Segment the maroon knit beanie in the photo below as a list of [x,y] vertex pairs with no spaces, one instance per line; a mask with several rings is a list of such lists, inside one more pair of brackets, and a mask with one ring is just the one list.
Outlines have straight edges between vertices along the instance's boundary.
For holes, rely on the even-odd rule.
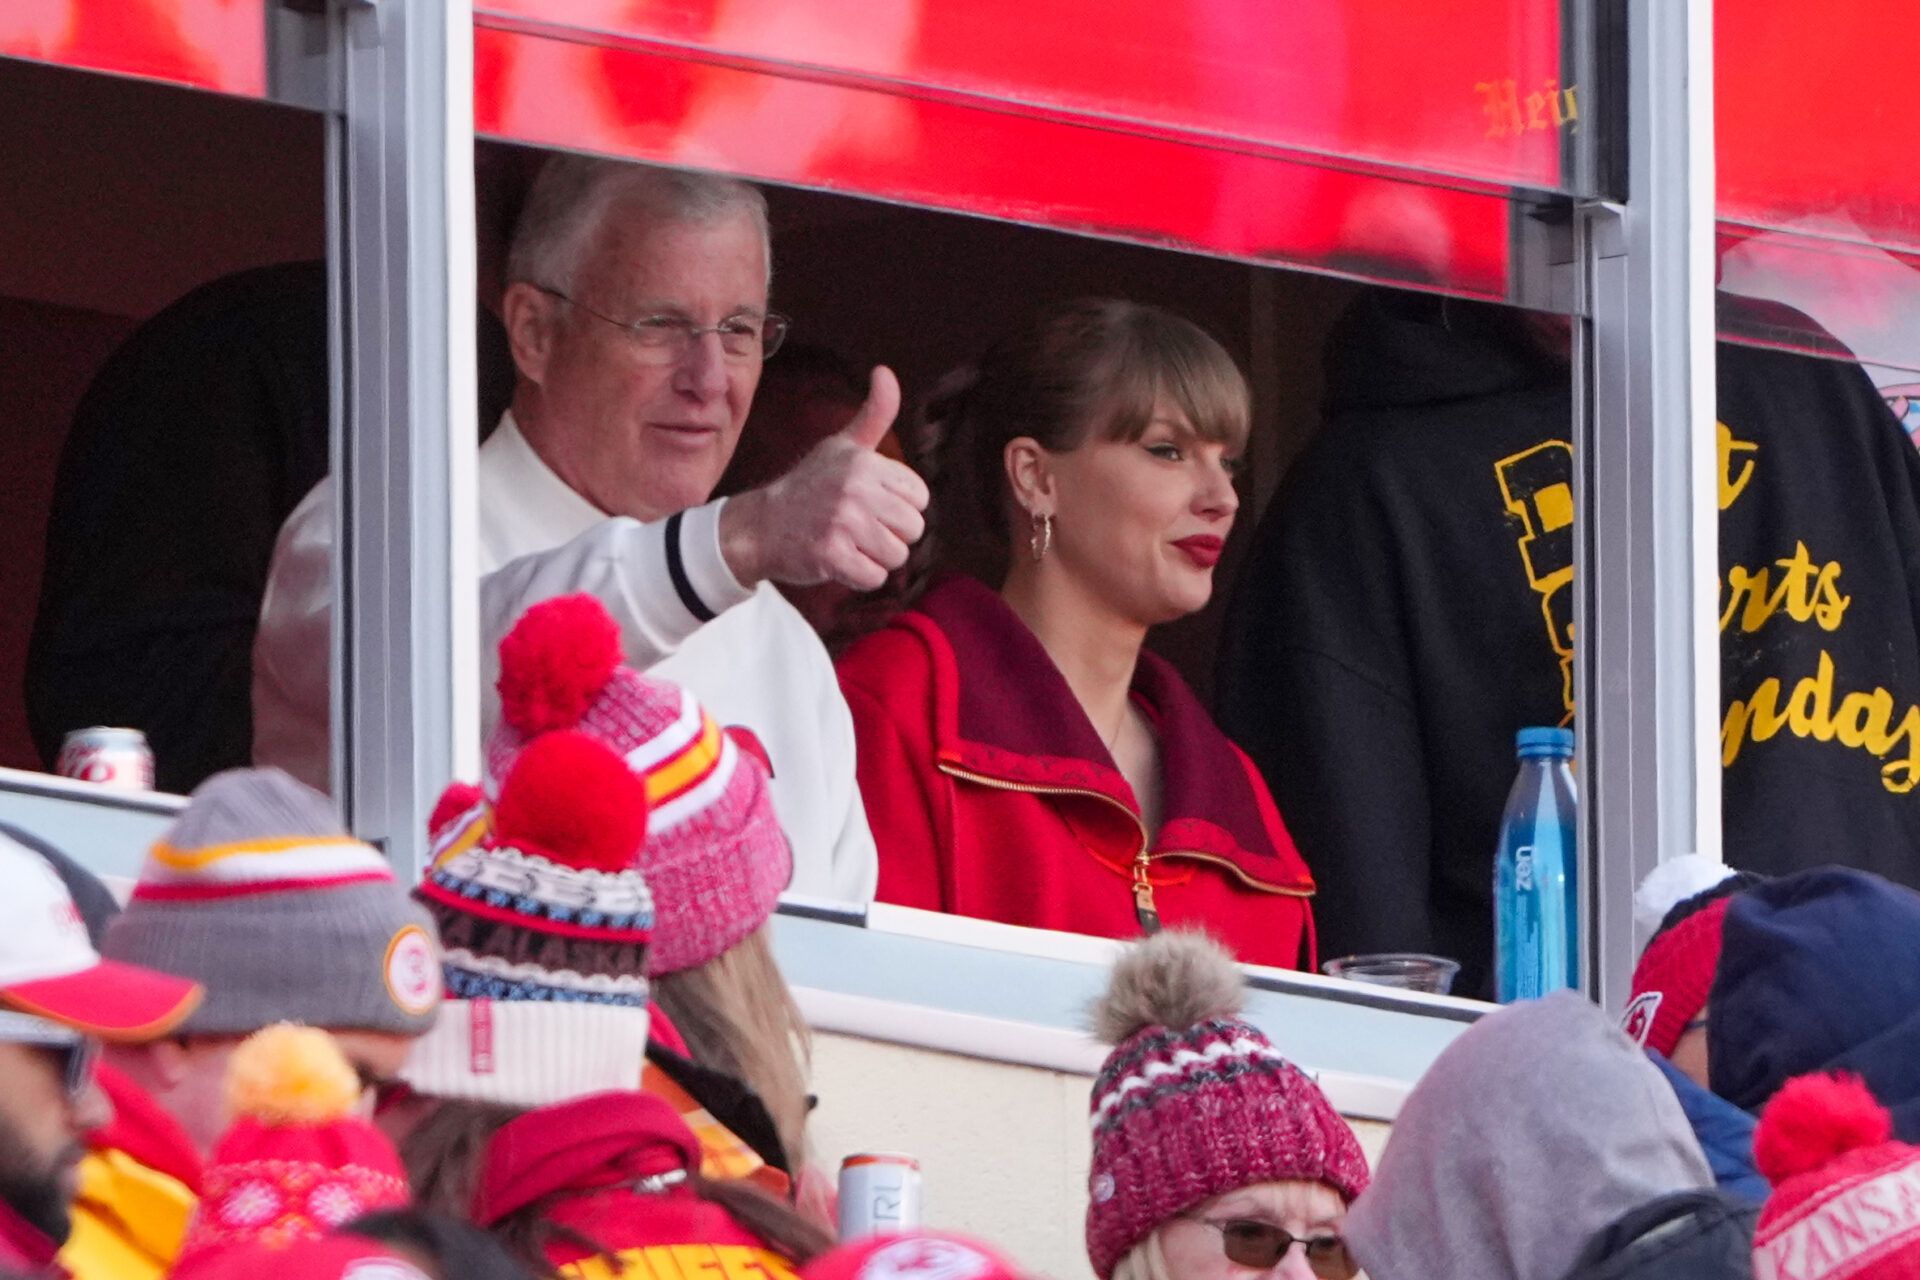
[[1100,1280],[1109,1280],[1117,1264],[1158,1226],[1208,1199],[1243,1187],[1285,1180],[1321,1181],[1350,1203],[1370,1180],[1365,1157],[1353,1132],[1310,1078],[1280,1056],[1261,1031],[1239,1018],[1243,983],[1229,955],[1201,932],[1167,931],[1136,945],[1116,964],[1109,990],[1094,1010],[1097,1034],[1115,1046],[1096,1079],[1091,1098],[1092,1153],[1086,1233],[1090,1261]]

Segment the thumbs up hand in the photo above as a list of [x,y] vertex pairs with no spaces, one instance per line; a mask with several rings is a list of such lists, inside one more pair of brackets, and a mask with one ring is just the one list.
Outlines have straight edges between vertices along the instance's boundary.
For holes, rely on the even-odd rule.
[[720,522],[722,553],[736,578],[746,586],[765,579],[797,586],[833,581],[859,592],[883,586],[889,573],[906,562],[909,547],[922,536],[929,493],[923,480],[911,468],[874,452],[892,426],[900,405],[900,387],[893,373],[883,366],[874,369],[866,401],[841,433],[824,440],[778,481],[730,500],[722,510]]

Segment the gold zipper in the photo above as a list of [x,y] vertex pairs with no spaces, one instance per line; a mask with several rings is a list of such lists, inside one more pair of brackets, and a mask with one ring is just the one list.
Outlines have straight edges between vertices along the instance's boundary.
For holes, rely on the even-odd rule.
[[[1138,813],[1105,793],[1084,788],[1018,783],[977,773],[943,761],[936,761],[936,767],[942,772],[992,788],[1034,794],[1085,796],[1101,801],[1124,813],[1133,823],[1140,836],[1140,845],[1133,859],[1132,884],[1136,914],[1145,933],[1157,932],[1161,926],[1149,873],[1150,865],[1157,858],[1151,851],[1151,837]],[[1244,884],[1259,891],[1301,898],[1313,897],[1313,891],[1272,885],[1253,878],[1231,861],[1197,851],[1170,850],[1157,855],[1159,861],[1181,857],[1224,867]]]

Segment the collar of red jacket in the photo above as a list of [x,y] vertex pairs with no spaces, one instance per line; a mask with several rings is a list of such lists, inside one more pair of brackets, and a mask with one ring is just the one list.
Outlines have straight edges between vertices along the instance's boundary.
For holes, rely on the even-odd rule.
[[92,1132],[87,1139],[89,1147],[98,1151],[118,1150],[147,1168],[176,1179],[197,1197],[200,1191],[204,1159],[183,1126],[137,1084],[103,1061],[96,1070],[99,1084],[113,1106],[113,1121]]
[[589,1192],[668,1173],[698,1171],[701,1157],[698,1140],[672,1105],[660,1098],[636,1091],[598,1094],[530,1111],[503,1126],[489,1143],[474,1204],[475,1221],[485,1228],[548,1196],[563,1192]]
[[59,1245],[43,1232],[20,1216],[10,1205],[0,1200],[0,1266],[12,1273],[46,1278],[63,1277],[67,1274],[56,1262]]
[[[937,632],[942,642],[934,642],[936,743],[941,762],[993,779],[1031,786],[1092,792],[1138,812],[1134,794],[1060,672],[1035,636],[999,595],[975,579],[955,576],[934,588],[900,624]],[[1154,842],[1154,852],[1193,852],[1228,859],[1256,878],[1285,888],[1312,891],[1312,881],[1294,849],[1276,849],[1245,762],[1170,664],[1151,652],[1141,651],[1132,686],[1133,697],[1153,719],[1159,740],[1163,783],[1161,830]],[[954,655],[967,654],[964,678]]]

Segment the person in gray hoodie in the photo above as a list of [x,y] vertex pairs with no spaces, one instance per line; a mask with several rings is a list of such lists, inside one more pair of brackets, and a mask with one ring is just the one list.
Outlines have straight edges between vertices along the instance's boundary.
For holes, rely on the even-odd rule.
[[1349,1246],[1372,1280],[1717,1280],[1748,1279],[1754,1211],[1715,1192],[1712,1172],[1669,1085],[1635,1045],[1601,1011],[1573,992],[1561,992],[1484,1016],[1443,1052],[1405,1101],[1371,1186],[1354,1202],[1344,1228]]

